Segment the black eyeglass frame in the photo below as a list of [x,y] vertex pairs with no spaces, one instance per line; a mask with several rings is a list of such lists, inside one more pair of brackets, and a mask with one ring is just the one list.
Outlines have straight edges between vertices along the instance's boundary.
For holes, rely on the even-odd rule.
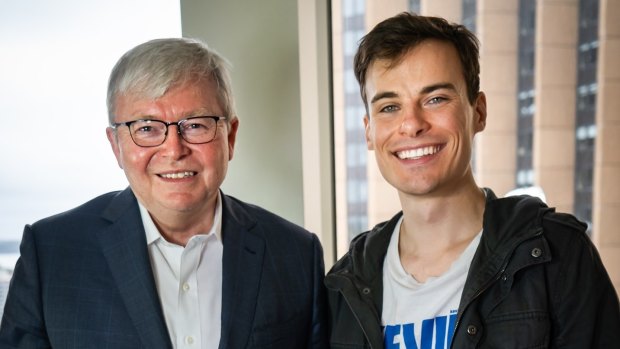
[[[198,116],[190,117],[173,122],[167,122],[162,120],[152,119],[139,119],[125,122],[117,123],[113,123],[110,125],[113,129],[117,130],[119,126],[124,125],[128,127],[130,136],[132,140],[137,146],[144,147],[156,147],[161,145],[166,141],[170,125],[177,125],[177,132],[183,140],[190,144],[205,144],[210,142],[214,140],[217,134],[218,121],[222,120],[226,120],[227,118],[223,116],[218,116],[206,115],[204,116]],[[146,122],[144,121],[152,122],[156,122],[164,124],[166,128],[162,142],[156,145],[149,145],[147,146],[138,144],[135,140],[131,131],[131,125],[137,122]],[[216,129],[213,138],[205,142],[192,142],[186,139],[182,131],[182,124],[193,119],[198,119],[198,118],[202,119],[206,118],[214,120]]]

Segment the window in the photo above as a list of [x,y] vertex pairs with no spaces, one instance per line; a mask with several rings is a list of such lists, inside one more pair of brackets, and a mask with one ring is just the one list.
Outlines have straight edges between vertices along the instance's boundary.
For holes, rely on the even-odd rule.
[[[153,38],[181,36],[180,3],[163,0],[138,0],[134,1],[114,0],[96,2],[73,0],[22,0],[0,2],[0,46],[2,50],[0,57],[0,104],[2,123],[7,126],[0,140],[0,148],[5,149],[0,179],[0,309],[3,309],[2,289],[3,273],[11,273],[18,253],[16,241],[20,241],[24,225],[45,217],[74,207],[102,193],[125,188],[128,184],[123,173],[118,167],[105,135],[107,123],[106,94],[108,76],[117,59],[131,47]],[[17,122],[27,117],[35,121],[37,127],[21,128]],[[77,133],[70,129],[77,121],[85,132]]]

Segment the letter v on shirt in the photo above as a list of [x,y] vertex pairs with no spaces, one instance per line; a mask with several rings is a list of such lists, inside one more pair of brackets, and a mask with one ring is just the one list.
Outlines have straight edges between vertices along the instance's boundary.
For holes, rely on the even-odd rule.
[[441,316],[431,319],[422,320],[421,326],[421,330],[417,330],[415,324],[411,323],[399,325],[389,325],[384,327],[384,341],[386,349],[398,349],[402,348],[411,349],[416,349],[449,348],[451,343],[457,316],[456,309],[450,316]]
[[404,349],[445,349],[450,347],[457,315],[457,311],[467,275],[468,270],[479,243],[482,232],[478,233],[469,245],[445,273],[435,278],[430,278],[424,283],[420,283],[405,271],[400,262],[398,251],[399,230],[402,222],[402,217],[395,228],[390,241],[383,268],[383,283],[384,287],[382,320],[385,348]]

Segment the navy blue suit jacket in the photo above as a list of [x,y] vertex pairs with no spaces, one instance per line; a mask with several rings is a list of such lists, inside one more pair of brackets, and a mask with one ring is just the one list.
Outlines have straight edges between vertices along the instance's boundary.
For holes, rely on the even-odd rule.
[[[120,192],[108,193],[70,211],[44,219],[25,228],[20,249],[21,253],[12,278],[0,330],[0,348],[172,348],[150,264],[145,234],[135,196],[129,188]],[[222,326],[220,348],[326,348],[325,297],[322,281],[324,274],[322,249],[315,235],[267,211],[222,194],[223,208],[222,228],[223,244]]]

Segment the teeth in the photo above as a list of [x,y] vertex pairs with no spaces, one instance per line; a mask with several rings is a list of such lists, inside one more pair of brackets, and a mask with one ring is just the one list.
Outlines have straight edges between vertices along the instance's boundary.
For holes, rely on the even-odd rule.
[[440,148],[439,146],[429,146],[427,147],[414,149],[398,152],[397,155],[400,159],[417,159],[422,157],[425,156],[434,154],[438,152]]
[[189,171],[184,171],[186,172],[170,173],[164,174],[160,174],[160,178],[161,177],[169,179],[178,179],[190,177],[195,175],[196,173],[197,172]]

